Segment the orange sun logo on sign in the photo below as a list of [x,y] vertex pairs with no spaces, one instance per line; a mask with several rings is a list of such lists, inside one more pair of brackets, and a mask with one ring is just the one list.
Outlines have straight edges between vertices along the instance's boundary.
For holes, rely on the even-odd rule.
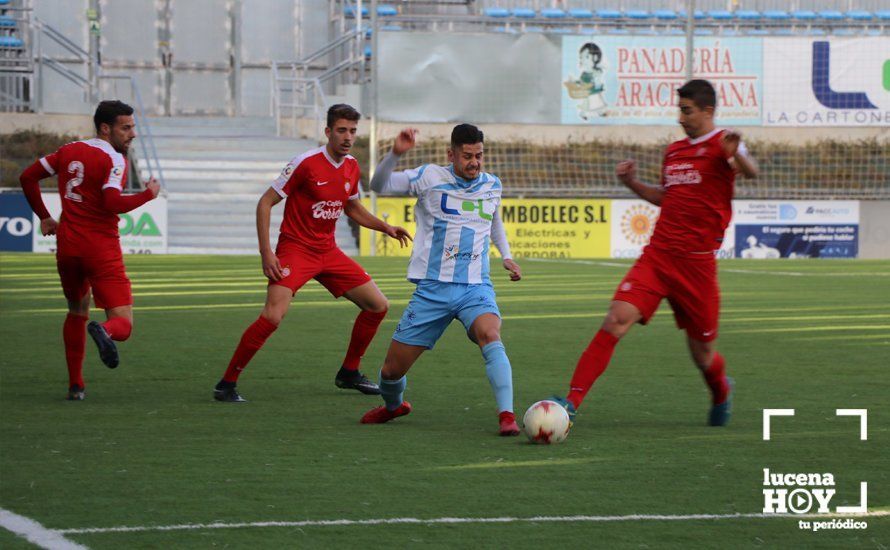
[[644,245],[648,244],[653,232],[654,227],[658,217],[658,213],[656,209],[648,205],[634,205],[625,211],[621,219],[620,226],[623,236],[630,242],[636,245]]

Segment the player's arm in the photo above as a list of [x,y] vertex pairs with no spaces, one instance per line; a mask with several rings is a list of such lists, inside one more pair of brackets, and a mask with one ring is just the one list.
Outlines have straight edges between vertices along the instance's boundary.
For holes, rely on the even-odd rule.
[[410,176],[404,172],[394,172],[400,156],[415,146],[417,130],[412,128],[408,128],[401,131],[396,138],[391,151],[379,163],[371,180],[370,187],[376,193],[396,195],[404,195],[409,194],[411,187]]
[[344,208],[344,213],[360,225],[369,229],[381,232],[395,239],[399,240],[401,248],[409,245],[409,241],[413,240],[409,232],[405,228],[390,225],[375,216],[364,207],[356,196],[355,198],[348,200]]
[[115,186],[105,185],[102,190],[102,194],[103,208],[108,211],[117,214],[125,213],[133,210],[152,200],[157,197],[160,191],[160,184],[153,178],[151,178],[142,192],[128,195],[123,195],[120,188]]
[[282,270],[279,260],[272,249],[269,233],[270,229],[271,211],[272,207],[282,201],[283,199],[278,190],[274,187],[270,187],[261,197],[258,202],[256,210],[256,225],[258,237],[259,251],[261,255],[263,270],[264,274],[273,281],[277,281],[283,278]]
[[632,191],[643,199],[657,206],[661,204],[665,192],[663,187],[649,185],[639,180],[636,173],[636,165],[634,160],[626,160],[616,164],[616,175],[621,182]]
[[39,159],[24,170],[19,179],[22,189],[31,208],[40,220],[41,234],[45,236],[55,234],[58,223],[49,213],[42,199],[39,185],[39,181],[55,174],[55,169],[52,164],[55,158],[55,154]]
[[494,212],[491,228],[491,241],[498,250],[502,258],[504,268],[510,272],[510,277],[511,281],[517,281],[521,279],[521,269],[517,263],[512,259],[512,257],[504,226],[498,210]]
[[758,166],[756,162],[749,154],[745,145],[741,140],[741,136],[738,132],[731,130],[727,130],[721,137],[721,143],[730,163],[738,173],[747,178],[755,178],[758,173]]

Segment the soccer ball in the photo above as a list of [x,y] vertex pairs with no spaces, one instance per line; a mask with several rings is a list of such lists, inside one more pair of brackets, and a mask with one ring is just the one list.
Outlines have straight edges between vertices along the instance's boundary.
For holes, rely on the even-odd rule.
[[570,421],[568,413],[560,404],[549,400],[535,402],[526,412],[523,419],[524,430],[531,442],[541,444],[553,444],[563,442],[568,434],[570,427]]

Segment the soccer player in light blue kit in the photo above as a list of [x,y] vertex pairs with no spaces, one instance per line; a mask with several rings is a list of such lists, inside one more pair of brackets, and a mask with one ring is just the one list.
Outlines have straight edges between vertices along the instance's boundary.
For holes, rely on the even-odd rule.
[[380,162],[370,186],[377,194],[416,195],[415,216],[417,228],[407,276],[417,287],[396,329],[380,375],[380,389],[385,405],[368,411],[361,419],[362,423],[383,423],[411,412],[411,405],[403,399],[407,372],[425,350],[432,348],[454,318],[459,319],[466,329],[468,337],[480,347],[486,364],[486,373],[494,392],[499,412],[499,434],[505,436],[519,435],[513,411],[513,395],[511,366],[500,337],[501,320],[489,274],[489,246],[494,243],[513,282],[521,279],[521,268],[512,260],[503,225],[499,214],[502,186],[498,178],[482,171],[483,155],[483,133],[471,124],[460,124],[453,129],[448,155],[449,167],[427,164],[413,170],[393,172],[400,156],[415,146],[416,129],[405,129],[397,136],[391,152]]

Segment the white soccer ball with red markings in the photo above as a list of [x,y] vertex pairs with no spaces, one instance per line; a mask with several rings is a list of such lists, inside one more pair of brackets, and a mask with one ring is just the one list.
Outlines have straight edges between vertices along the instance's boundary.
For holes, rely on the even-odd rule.
[[555,444],[564,441],[568,434],[571,425],[568,413],[560,404],[549,400],[542,400],[533,404],[526,412],[523,419],[524,430],[531,442],[541,444]]

